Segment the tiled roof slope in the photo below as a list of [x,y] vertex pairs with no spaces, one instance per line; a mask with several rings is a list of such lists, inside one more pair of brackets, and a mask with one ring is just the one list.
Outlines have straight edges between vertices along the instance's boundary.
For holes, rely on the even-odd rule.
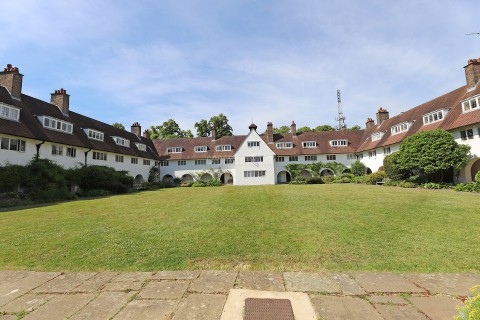
[[[159,159],[152,141],[142,137],[137,137],[134,133],[119,129],[105,123],[95,120],[74,112],[70,111],[68,115],[64,115],[56,106],[41,100],[22,94],[21,101],[13,100],[8,92],[4,87],[0,86],[0,102],[17,107],[21,110],[19,122],[3,119],[0,118],[0,133],[38,140],[92,149],[102,151],[153,159]],[[68,122],[73,123],[73,133],[71,134],[44,128],[37,118],[37,116],[48,116]],[[88,138],[83,129],[86,128],[92,129],[104,132],[104,141],[96,141]],[[121,137],[130,141],[130,147],[125,147],[119,146],[113,141],[112,136],[116,136]],[[147,145],[147,152],[140,150],[136,147],[135,142],[141,143]]]

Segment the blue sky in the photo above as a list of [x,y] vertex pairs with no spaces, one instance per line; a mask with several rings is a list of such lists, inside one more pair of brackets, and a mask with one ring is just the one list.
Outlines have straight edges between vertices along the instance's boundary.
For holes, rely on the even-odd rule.
[[480,32],[480,0],[446,1],[442,0],[388,1],[241,0],[142,0],[137,1],[107,0],[23,1],[0,0],[3,22],[0,31],[0,65],[10,63],[19,68],[24,77],[23,92],[49,102],[51,92],[64,87],[70,95],[71,110],[108,123],[119,122],[128,127],[137,120],[145,128],[173,118],[185,129],[194,131],[194,122],[222,113],[228,116],[235,134],[246,134],[253,120],[262,132],[270,120],[275,126],[289,125],[294,119],[298,126],[334,125],[337,111],[336,90],[340,88],[347,126],[364,125],[366,117],[373,117],[379,107],[387,108],[394,115],[465,84],[464,67],[468,59],[480,57],[480,37],[464,35],[471,32]]

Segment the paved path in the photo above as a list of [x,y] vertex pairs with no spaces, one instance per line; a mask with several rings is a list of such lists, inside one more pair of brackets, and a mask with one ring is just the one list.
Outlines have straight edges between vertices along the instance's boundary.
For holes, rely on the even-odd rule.
[[[417,319],[428,320],[452,319],[457,307],[471,294],[469,288],[480,283],[480,274],[405,274],[383,273],[306,273],[286,272],[282,273],[246,271],[205,271],[122,272],[84,272],[72,273],[17,271],[0,271],[0,320],[29,319],[115,319],[167,319],[178,320],[201,319],[216,320],[220,318],[230,290],[243,289],[282,292],[303,292],[308,294],[318,319],[391,320]],[[222,319],[228,319],[228,315],[224,315]]]

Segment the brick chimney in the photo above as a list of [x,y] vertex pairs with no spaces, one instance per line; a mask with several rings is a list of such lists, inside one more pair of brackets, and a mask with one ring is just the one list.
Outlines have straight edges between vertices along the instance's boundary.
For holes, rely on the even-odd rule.
[[268,143],[272,143],[274,142],[273,139],[273,126],[272,122],[268,122],[267,125],[267,141]]
[[216,130],[215,125],[212,124],[211,129],[211,135],[212,141],[215,141],[217,136],[216,135]]
[[132,124],[131,128],[131,132],[136,135],[136,136],[140,138],[141,136],[141,125],[137,122],[136,122]]
[[467,66],[464,67],[465,71],[467,86],[467,88],[474,88],[479,81],[480,79],[480,58],[476,58],[478,59],[470,59],[468,62]]
[[55,90],[55,92],[51,94],[51,104],[52,104],[58,107],[63,114],[68,115],[69,109],[69,96],[71,95],[67,94],[67,93],[65,89],[61,88],[60,90]]
[[145,130],[143,134],[143,137],[150,140],[150,132],[149,130]]
[[0,86],[4,86],[9,92],[12,97],[18,100],[21,100],[22,85],[23,75],[19,73],[19,69],[16,67],[12,67],[11,63],[7,65],[3,72],[0,72]]
[[367,129],[371,127],[375,126],[375,123],[373,119],[371,118],[367,118],[366,124],[365,124]]
[[296,125],[294,121],[292,121],[292,123],[290,127],[290,131],[293,137],[297,136]]
[[389,113],[386,109],[380,108],[379,107],[377,114],[376,113],[377,123],[379,125],[381,125],[382,122],[388,119],[389,119]]

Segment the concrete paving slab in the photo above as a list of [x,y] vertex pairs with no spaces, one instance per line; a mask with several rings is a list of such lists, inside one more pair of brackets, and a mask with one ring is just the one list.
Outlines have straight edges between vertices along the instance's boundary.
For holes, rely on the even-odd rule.
[[156,280],[192,280],[197,279],[200,274],[200,270],[195,270],[197,271],[160,271],[154,274],[151,278],[151,279]]
[[106,292],[100,294],[93,300],[84,307],[78,312],[68,320],[107,320],[119,312],[127,303],[132,294],[131,293],[115,292]]
[[480,274],[449,274],[444,273],[440,274],[405,274],[404,276],[413,282],[433,293],[439,293],[458,296],[473,296],[472,292],[469,289],[475,285],[480,285]]
[[343,295],[362,295],[366,294],[366,292],[350,275],[346,274],[334,274],[333,277],[334,279],[338,284]]
[[18,313],[24,311],[30,312],[35,309],[44,304],[54,296],[47,294],[26,294],[14,300],[0,308],[0,312],[13,313]]
[[423,289],[418,287],[412,282],[408,280],[397,274],[387,273],[353,273],[349,274],[368,292],[373,293],[420,293],[427,292]]
[[29,272],[27,271],[22,271],[6,270],[2,270],[4,271],[0,271],[0,284],[8,282],[13,282],[18,280],[27,276]]
[[287,291],[312,292],[337,293],[342,293],[339,284],[334,279],[332,274],[314,273],[288,272],[285,272],[284,275],[285,286]]
[[285,291],[285,288],[283,282],[282,274],[275,272],[268,272],[246,271],[240,271],[238,278],[238,288],[241,289],[262,290],[267,291],[276,291],[281,292]]
[[45,304],[26,316],[23,320],[51,320],[64,319],[72,315],[82,308],[95,297],[95,294],[63,294],[59,295],[56,295],[50,300]]
[[0,285],[0,306],[4,305],[22,295],[43,284],[51,280],[60,275],[60,272],[30,272],[27,276],[18,280],[14,282],[8,282]]
[[114,277],[112,279],[113,282],[132,281],[144,282],[145,280],[150,279],[152,278],[153,272],[123,272],[121,273],[120,273]]
[[313,307],[307,294],[302,292],[281,292],[265,291],[241,289],[231,289],[222,312],[221,320],[243,320],[245,301],[248,298],[271,299],[288,299],[290,302],[293,310],[294,316],[296,320],[316,320],[317,318]]
[[60,275],[54,279],[40,286],[32,291],[35,293],[68,293],[73,291],[73,289],[92,277],[97,273],[93,272],[76,272],[74,273],[65,273]]
[[0,320],[17,320],[17,317],[14,315],[0,315]]
[[139,297],[142,299],[163,299],[170,300],[181,299],[185,293],[191,281],[183,280],[177,280],[179,281],[171,280],[165,280],[163,281],[152,281],[147,284],[144,289],[140,291]]
[[368,296],[368,299],[371,303],[376,304],[380,304],[399,305],[405,305],[409,303],[408,301],[399,296],[382,296],[370,295],[372,296]]
[[384,320],[371,304],[361,298],[347,297],[319,296],[316,296],[311,298],[312,303],[317,314],[321,319],[330,320]]
[[427,320],[426,316],[418,311],[416,308],[410,305],[401,306],[383,305],[376,305],[375,307],[379,313],[383,316],[385,320]]
[[165,300],[135,300],[131,302],[114,317],[113,320],[130,320],[134,319],[151,320],[170,320],[173,313],[179,301]]
[[464,304],[460,301],[450,297],[442,296],[433,296],[431,297],[416,297],[408,298],[412,303],[432,320],[452,320],[456,312],[456,306],[460,306]]
[[208,293],[228,293],[231,288],[233,288],[237,275],[238,271],[225,271],[205,270],[201,272],[201,273],[198,279],[194,280],[191,285],[189,290],[193,292]]
[[226,295],[216,294],[190,294],[185,300],[180,303],[179,307],[174,316],[172,320],[216,320],[220,319],[221,313],[226,300]]
[[103,291],[136,291],[140,290],[143,284],[142,282],[124,281],[122,282],[110,282],[105,284],[101,289]]
[[119,273],[113,272],[100,272],[102,273],[98,273],[78,286],[71,291],[76,292],[94,292],[98,291],[101,287],[111,280],[112,278],[118,274]]

